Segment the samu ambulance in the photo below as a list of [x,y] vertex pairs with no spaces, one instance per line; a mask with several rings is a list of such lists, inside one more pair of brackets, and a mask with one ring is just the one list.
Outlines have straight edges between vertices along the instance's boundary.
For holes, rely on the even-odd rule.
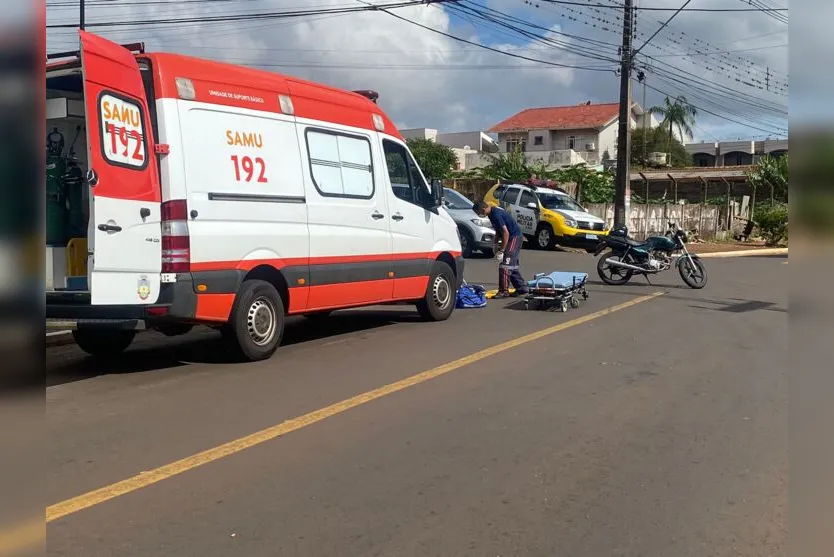
[[84,170],[83,191],[66,193],[67,200],[82,199],[87,234],[73,236],[54,229],[47,251],[48,282],[46,304],[47,328],[71,329],[80,348],[94,355],[115,355],[128,347],[138,329],[157,329],[169,335],[185,333],[195,324],[214,325],[247,360],[268,359],[280,344],[286,315],[321,316],[338,309],[389,303],[414,303],[425,319],[446,320],[452,312],[464,265],[455,223],[442,207],[442,188],[439,182],[428,183],[396,128],[367,93],[358,94],[268,72],[168,53],[146,53],[138,44],[129,49],[82,30],[80,51],[47,65],[47,131],[71,136],[81,128],[75,163]]

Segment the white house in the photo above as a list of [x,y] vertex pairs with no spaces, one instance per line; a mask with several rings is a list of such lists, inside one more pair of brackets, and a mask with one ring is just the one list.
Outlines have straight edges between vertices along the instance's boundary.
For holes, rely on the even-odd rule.
[[499,153],[499,147],[495,140],[485,133],[480,131],[448,133],[440,133],[435,129],[427,128],[399,129],[401,135],[406,139],[427,139],[451,148],[456,154],[458,158],[458,170],[464,170],[469,168],[467,161],[478,160],[486,153]]
[[[583,162],[593,166],[601,164],[606,155],[611,159],[616,159],[619,115],[618,103],[593,104],[589,101],[578,105],[526,109],[497,124],[487,131],[497,134],[501,152],[510,152],[519,146],[529,161],[541,160],[552,166],[565,166]],[[630,125],[632,129],[642,125],[645,117],[647,127],[657,127],[657,120],[638,104],[633,102]]]

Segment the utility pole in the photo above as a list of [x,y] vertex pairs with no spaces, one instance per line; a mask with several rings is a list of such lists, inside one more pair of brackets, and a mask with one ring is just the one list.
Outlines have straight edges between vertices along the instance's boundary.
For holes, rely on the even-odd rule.
[[633,0],[624,0],[623,34],[621,54],[619,112],[617,154],[617,166],[615,190],[615,206],[614,223],[626,225],[630,202],[630,171],[629,166],[630,156],[631,83],[633,25]]
[[81,31],[85,29],[85,0],[80,0],[80,23],[79,27]]
[[637,74],[639,83],[642,83],[643,89],[642,95],[643,121],[643,164],[647,165],[647,125],[651,116],[648,112],[646,104],[647,103],[646,94],[646,73],[641,69]]

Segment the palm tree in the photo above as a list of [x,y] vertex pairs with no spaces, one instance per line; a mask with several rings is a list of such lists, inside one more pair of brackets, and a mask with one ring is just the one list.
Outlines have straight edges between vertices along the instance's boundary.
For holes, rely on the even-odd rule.
[[669,131],[668,152],[669,161],[671,159],[671,146],[674,128],[677,126],[681,139],[693,137],[692,125],[694,127],[697,114],[697,110],[691,105],[688,102],[684,96],[678,96],[672,102],[667,96],[664,101],[664,106],[656,106],[649,109],[649,113],[660,115],[663,119],[660,126],[667,127]]

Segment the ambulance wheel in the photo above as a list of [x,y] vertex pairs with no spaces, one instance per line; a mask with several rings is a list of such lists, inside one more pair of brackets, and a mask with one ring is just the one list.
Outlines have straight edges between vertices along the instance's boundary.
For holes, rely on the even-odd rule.
[[236,297],[227,327],[224,327],[223,336],[242,357],[250,361],[258,361],[270,358],[280,344],[284,329],[285,311],[281,297],[273,285],[268,282],[260,280],[247,280],[243,284]]
[[429,279],[425,297],[417,303],[417,310],[423,318],[430,321],[444,321],[450,316],[455,306],[456,290],[454,285],[456,282],[454,273],[449,265],[441,261],[435,261]]
[[132,342],[136,333],[132,330],[121,330],[79,329],[73,331],[72,334],[78,347],[85,352],[95,357],[104,358],[113,357],[117,356],[126,350]]

